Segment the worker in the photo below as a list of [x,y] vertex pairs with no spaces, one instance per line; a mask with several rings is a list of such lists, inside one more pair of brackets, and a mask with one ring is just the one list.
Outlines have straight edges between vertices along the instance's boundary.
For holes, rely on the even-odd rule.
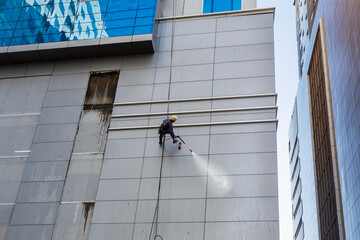
[[159,129],[159,142],[160,146],[162,144],[162,140],[165,134],[170,134],[173,140],[173,142],[174,144],[178,142],[177,137],[174,133],[173,130],[173,123],[177,120],[177,116],[175,115],[174,115],[169,118],[166,118],[161,125]]

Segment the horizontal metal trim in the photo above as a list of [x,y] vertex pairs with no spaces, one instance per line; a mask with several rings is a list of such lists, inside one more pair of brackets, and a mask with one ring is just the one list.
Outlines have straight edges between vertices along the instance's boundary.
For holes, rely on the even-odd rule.
[[11,206],[16,205],[16,203],[0,203],[0,206]]
[[168,17],[157,18],[156,20],[159,21],[179,20],[185,19],[200,18],[219,17],[223,17],[245,15],[261,14],[268,13],[275,13],[275,8],[273,7],[271,8],[265,8],[257,9],[259,8],[253,9],[241,10],[225,12],[212,13],[204,14],[198,14],[182,16]]
[[22,114],[8,114],[0,115],[0,119],[2,117],[16,117],[31,116],[37,116],[42,114],[40,113],[26,113]]
[[120,115],[114,115],[110,118],[121,118],[140,117],[144,117],[161,116],[172,115],[193,114],[214,113],[230,112],[243,111],[247,111],[268,110],[277,110],[277,106],[266,106],[264,107],[259,107],[239,108],[220,109],[204,110],[184,111],[165,112],[151,113],[128,114]]
[[60,204],[75,204],[90,203],[95,203],[95,199],[94,201],[90,201],[88,200],[86,201],[61,201]]
[[241,95],[225,96],[213,97],[193,98],[179,99],[165,100],[145,101],[131,102],[119,103],[115,103],[112,105],[117,106],[138,105],[147,104],[154,104],[169,103],[186,102],[201,101],[220,100],[234,99],[241,98],[247,98],[266,97],[277,97],[277,93],[268,93],[266,94],[261,94]]
[[[259,120],[239,121],[220,122],[204,123],[184,124],[182,124],[176,125],[177,128],[182,127],[190,127],[209,126],[228,125],[241,124],[245,124],[264,123],[276,123],[279,121],[276,119],[267,119],[265,120]],[[109,128],[109,131],[113,131],[130,130],[151,129],[155,129],[160,127],[157,125],[153,125],[151,126],[141,126],[127,127]]]
[[30,156],[28,155],[13,155],[11,156],[0,156],[0,159],[17,158],[26,158]]

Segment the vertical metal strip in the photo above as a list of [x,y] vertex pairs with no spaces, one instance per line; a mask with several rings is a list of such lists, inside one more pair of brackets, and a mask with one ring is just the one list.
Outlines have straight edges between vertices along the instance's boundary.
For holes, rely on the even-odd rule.
[[332,157],[333,169],[335,188],[335,193],[337,209],[338,220],[340,239],[345,240],[345,235],[344,222],[342,201],[341,192],[339,172],[339,167],[338,163],[336,143],[334,123],[333,115],[333,111],[331,91],[329,75],[328,61],[327,57],[326,38],[323,18],[320,18],[320,36],[322,51],[323,62],[325,79],[325,87],[327,106],[329,123],[329,127],[331,148]]

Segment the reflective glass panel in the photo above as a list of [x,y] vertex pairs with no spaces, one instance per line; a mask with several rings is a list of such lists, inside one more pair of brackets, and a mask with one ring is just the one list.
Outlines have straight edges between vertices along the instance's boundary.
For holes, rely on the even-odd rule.
[[220,12],[228,11],[241,10],[241,0],[204,0],[203,11],[203,13],[207,13]]
[[0,32],[1,46],[29,44],[62,41],[86,39],[91,39],[151,33],[154,22],[156,6],[157,0],[93,0],[89,1],[69,0],[0,0]]

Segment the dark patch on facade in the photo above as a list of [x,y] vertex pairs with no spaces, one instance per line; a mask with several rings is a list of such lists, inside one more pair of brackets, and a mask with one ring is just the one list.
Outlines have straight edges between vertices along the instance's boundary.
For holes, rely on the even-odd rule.
[[85,220],[84,224],[84,228],[83,233],[85,233],[87,222],[90,210],[91,211],[93,211],[95,204],[95,202],[85,202],[81,203],[83,204],[84,222]]
[[83,109],[85,110],[102,109],[112,109],[114,100],[119,76],[119,72],[94,72],[96,73],[91,73]]

